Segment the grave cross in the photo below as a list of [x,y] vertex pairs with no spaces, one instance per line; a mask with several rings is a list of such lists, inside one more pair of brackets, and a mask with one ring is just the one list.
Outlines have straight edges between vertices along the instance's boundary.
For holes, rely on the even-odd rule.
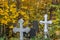
[[44,21],[40,21],[41,25],[42,23],[46,24],[44,26],[44,35],[46,36],[44,36],[46,40],[48,33],[48,24],[52,24],[52,21],[47,21],[47,15],[46,13],[44,17],[46,19]]
[[16,32],[14,33],[19,32],[20,32],[20,40],[23,40],[23,32],[24,32],[28,33],[30,30],[30,28],[26,27],[27,28],[23,28],[23,24],[24,20],[22,19],[21,18],[18,22],[20,23],[20,28],[15,28],[17,27],[13,28],[13,32]]

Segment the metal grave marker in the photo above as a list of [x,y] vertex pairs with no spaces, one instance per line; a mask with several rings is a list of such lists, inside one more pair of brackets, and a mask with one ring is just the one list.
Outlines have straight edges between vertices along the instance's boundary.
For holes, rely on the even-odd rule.
[[24,20],[22,19],[21,18],[18,22],[20,23],[20,28],[15,28],[17,27],[13,28],[13,32],[16,32],[14,33],[19,32],[20,32],[20,40],[23,40],[23,32],[24,32],[28,33],[30,30],[30,28],[26,27],[27,28],[23,28],[23,24]]
[[44,23],[44,34],[45,40],[47,38],[48,30],[48,24],[52,24],[52,21],[48,21],[47,18],[47,14],[45,14],[44,18],[46,19],[44,21],[40,21],[41,24]]

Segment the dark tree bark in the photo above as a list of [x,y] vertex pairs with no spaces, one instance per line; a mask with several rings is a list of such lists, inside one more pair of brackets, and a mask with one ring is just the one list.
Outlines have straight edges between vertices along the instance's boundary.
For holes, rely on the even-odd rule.
[[20,8],[20,4],[21,4],[19,0],[16,0],[16,5],[19,10]]

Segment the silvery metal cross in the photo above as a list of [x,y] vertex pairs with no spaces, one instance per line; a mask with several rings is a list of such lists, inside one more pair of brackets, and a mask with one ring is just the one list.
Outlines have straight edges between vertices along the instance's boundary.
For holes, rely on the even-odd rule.
[[28,33],[30,30],[30,28],[26,27],[27,28],[23,28],[23,24],[24,20],[22,19],[21,18],[18,22],[20,23],[20,28],[15,28],[17,27],[13,28],[13,32],[16,32],[14,33],[19,32],[20,32],[20,40],[23,40],[23,32],[24,32]]
[[40,21],[41,25],[42,23],[46,24],[44,26],[44,33],[45,37],[44,35],[45,39],[47,38],[48,30],[48,24],[52,24],[52,21],[48,21],[47,19],[47,15],[46,13],[44,17],[46,19],[44,21]]

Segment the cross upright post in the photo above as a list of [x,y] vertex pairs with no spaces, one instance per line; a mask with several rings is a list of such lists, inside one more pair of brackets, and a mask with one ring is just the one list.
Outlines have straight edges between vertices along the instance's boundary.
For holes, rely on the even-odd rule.
[[44,21],[40,21],[41,24],[44,23],[44,36],[46,40],[48,33],[48,24],[52,24],[52,23],[51,19],[49,22],[47,19],[47,14],[45,14],[44,18],[46,19]]
[[14,33],[19,32],[20,32],[20,40],[23,40],[23,32],[24,32],[28,33],[30,30],[30,28],[26,27],[27,28],[23,28],[23,24],[24,20],[22,19],[21,18],[18,22],[20,23],[20,28],[15,28],[17,27],[13,28],[13,32],[16,32]]

